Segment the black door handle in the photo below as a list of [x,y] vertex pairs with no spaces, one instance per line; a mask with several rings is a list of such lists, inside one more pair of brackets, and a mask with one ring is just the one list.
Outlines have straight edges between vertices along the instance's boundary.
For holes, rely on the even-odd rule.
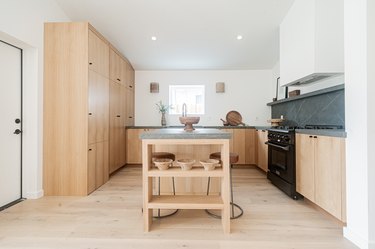
[[13,134],[19,135],[18,134],[22,133],[23,132],[19,129],[16,129]]
[[16,120],[15,118],[15,123],[17,124],[21,123],[21,121],[18,117]]

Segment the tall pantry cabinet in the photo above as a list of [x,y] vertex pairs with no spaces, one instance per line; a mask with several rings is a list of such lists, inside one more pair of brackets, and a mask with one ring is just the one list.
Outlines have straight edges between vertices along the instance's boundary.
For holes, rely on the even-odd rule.
[[134,70],[130,64],[114,47],[110,46],[109,56],[110,60],[110,147],[110,152],[109,173],[112,173],[126,164],[126,133],[125,126],[130,126],[134,125]]
[[[45,195],[87,195],[106,182],[109,176],[110,144],[110,135],[111,131],[110,122],[110,101],[111,88],[110,69],[110,43],[87,22],[71,22],[69,23],[45,23],[44,39],[44,124],[43,182]],[[117,98],[116,102],[125,103],[125,99]]]

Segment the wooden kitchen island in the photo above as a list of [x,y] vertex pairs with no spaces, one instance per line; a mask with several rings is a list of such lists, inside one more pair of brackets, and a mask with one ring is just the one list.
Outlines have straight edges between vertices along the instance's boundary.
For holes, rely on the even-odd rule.
[[[142,140],[143,187],[143,205],[144,227],[145,233],[150,230],[152,223],[152,217],[153,209],[217,209],[221,210],[222,222],[224,233],[230,233],[230,204],[229,141],[232,134],[215,129],[197,129],[188,133],[182,129],[161,129],[148,132],[144,132],[139,136]],[[222,167],[218,167],[214,170],[210,171],[205,171],[203,167],[199,166],[199,162],[196,163],[192,170],[184,171],[177,167],[173,167],[167,170],[160,170],[153,166],[152,161],[152,156],[153,148],[157,145],[172,145],[179,146],[183,145],[190,146],[202,146],[200,145],[210,146],[215,145],[220,147],[222,158]],[[191,195],[187,194],[181,195],[153,195],[153,177],[216,177],[221,179],[221,191],[220,195]]]

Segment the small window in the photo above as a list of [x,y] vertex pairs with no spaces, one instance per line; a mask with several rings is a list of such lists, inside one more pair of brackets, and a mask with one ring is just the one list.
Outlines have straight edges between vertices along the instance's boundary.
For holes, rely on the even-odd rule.
[[187,107],[187,114],[204,114],[205,102],[205,85],[169,85],[169,104],[173,107],[169,110],[169,114],[182,114],[182,105],[185,103]]

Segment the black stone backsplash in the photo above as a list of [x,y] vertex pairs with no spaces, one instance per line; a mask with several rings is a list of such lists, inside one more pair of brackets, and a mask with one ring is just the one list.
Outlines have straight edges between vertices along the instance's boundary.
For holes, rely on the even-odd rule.
[[339,90],[320,94],[320,95],[311,96],[273,105],[271,113],[272,118],[279,118],[283,114],[285,120],[282,125],[294,126],[298,126],[302,127],[306,125],[342,125],[345,129],[345,97],[344,88]]

